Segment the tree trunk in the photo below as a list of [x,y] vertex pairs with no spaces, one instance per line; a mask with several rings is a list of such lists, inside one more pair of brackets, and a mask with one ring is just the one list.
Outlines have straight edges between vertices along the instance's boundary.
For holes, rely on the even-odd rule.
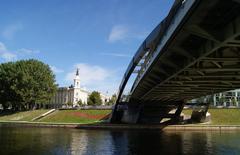
[[24,110],[25,112],[26,108],[24,104],[21,104],[20,107],[23,112]]
[[29,103],[30,107],[30,110],[34,110],[34,103]]

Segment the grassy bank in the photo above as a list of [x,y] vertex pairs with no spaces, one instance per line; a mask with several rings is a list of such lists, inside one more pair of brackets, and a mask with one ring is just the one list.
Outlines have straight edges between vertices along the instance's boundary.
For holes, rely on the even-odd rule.
[[[59,123],[92,123],[99,122],[105,119],[111,112],[110,110],[57,110],[51,114],[41,119],[34,121],[35,122]],[[212,122],[211,120],[211,125],[240,125],[240,109],[208,109],[211,114]],[[48,111],[49,110],[35,110],[33,111],[19,112],[11,114],[0,114],[0,121],[24,121],[33,122],[32,119]],[[191,109],[188,109],[183,111],[184,114],[191,115],[192,111]]]
[[45,113],[50,110],[31,110],[33,111],[28,111],[12,113],[4,113],[0,114],[0,121],[20,121],[35,122],[39,122],[58,123],[92,123],[101,121],[105,119],[111,111],[109,110],[57,110],[54,112],[38,120],[32,121],[32,119]]
[[41,122],[47,122],[64,123],[92,123],[100,121],[105,119],[107,115],[112,111],[109,110],[59,110],[40,120],[38,121]]
[[32,111],[17,112],[13,113],[7,112],[9,113],[0,113],[0,121],[30,121],[34,118],[48,111],[49,110],[30,110]]
[[[240,125],[240,109],[209,109],[209,111],[208,111],[211,115],[211,124],[214,125]],[[191,109],[187,109],[182,111],[184,112],[182,113],[189,115],[191,115],[192,111]]]

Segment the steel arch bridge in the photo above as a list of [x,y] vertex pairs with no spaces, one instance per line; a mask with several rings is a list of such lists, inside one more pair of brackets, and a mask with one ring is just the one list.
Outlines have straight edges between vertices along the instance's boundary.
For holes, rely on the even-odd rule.
[[[186,101],[203,96],[216,93],[240,88],[240,0],[176,0],[173,5],[168,15],[149,35],[143,42],[132,59],[125,73],[119,88],[118,97],[111,116],[111,122],[118,122],[120,121],[130,123],[154,122],[166,117],[175,118],[179,116]],[[127,97],[123,94],[126,85],[133,74],[137,75],[130,91]],[[175,114],[169,114],[169,110],[176,109]],[[152,115],[157,115],[157,118]]]

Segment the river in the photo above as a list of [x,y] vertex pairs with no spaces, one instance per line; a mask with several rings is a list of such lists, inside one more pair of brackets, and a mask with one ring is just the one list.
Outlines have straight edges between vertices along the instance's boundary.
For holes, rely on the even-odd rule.
[[218,131],[212,132],[193,132],[189,131],[181,132],[141,131],[120,131],[98,130],[83,130],[77,129],[55,128],[34,128],[6,127],[0,125],[0,155],[10,154],[15,155],[57,155],[74,154],[93,155],[97,154],[102,155],[113,155],[111,154],[124,155],[130,154],[137,155],[155,155],[159,154],[164,155],[170,155],[174,154],[179,155],[183,154],[190,155],[240,155],[240,132],[222,132]]

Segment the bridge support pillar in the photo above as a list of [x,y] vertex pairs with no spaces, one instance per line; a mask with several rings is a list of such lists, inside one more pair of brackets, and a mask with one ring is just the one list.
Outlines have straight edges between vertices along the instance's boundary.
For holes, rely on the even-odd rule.
[[118,104],[115,104],[112,111],[110,118],[110,123],[121,123],[122,116],[123,114],[123,110],[118,109]]
[[185,104],[184,103],[180,103],[178,106],[178,107],[175,113],[175,117],[179,117],[183,109]]
[[134,124],[138,123],[141,111],[141,106],[137,105],[128,105],[126,110],[124,110],[121,121],[123,123],[127,123]]
[[179,104],[177,109],[174,115],[173,121],[175,122],[179,122],[182,121],[183,118],[181,118],[181,113],[184,107],[185,103],[183,102]]
[[208,104],[205,104],[204,108],[200,108],[202,107],[194,109],[191,116],[191,120],[194,122],[202,123],[207,122],[209,122],[211,120],[211,116],[209,112],[208,114],[209,105],[211,104],[207,103]]

